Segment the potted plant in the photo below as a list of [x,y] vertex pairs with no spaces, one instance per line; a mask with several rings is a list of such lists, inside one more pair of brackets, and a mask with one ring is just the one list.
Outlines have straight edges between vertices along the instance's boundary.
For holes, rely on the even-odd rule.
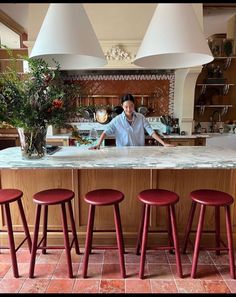
[[0,74],[0,121],[4,121],[17,128],[19,133],[23,155],[27,158],[39,158],[45,155],[46,137],[47,129],[48,125],[53,125],[57,127],[62,127],[71,117],[75,116],[76,111],[75,102],[75,98],[79,95],[80,87],[78,84],[66,84],[62,77],[59,64],[55,61],[55,67],[53,70],[43,59],[33,59],[26,57],[21,57],[28,62],[29,68],[29,72],[22,74],[18,73],[16,69],[16,58],[13,57],[11,50],[8,51],[11,58],[11,62],[6,72]]

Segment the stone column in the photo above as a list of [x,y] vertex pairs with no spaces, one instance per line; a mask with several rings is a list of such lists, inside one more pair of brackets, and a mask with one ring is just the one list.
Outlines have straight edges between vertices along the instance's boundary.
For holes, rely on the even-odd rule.
[[[175,70],[175,80],[174,103],[174,116],[179,118],[180,131],[185,131],[188,135],[192,135],[193,126],[194,104],[196,81],[202,69],[202,65],[198,67],[195,67]],[[202,3],[197,4],[193,4],[194,9],[197,17],[202,28],[203,28],[203,10]]]
[[202,68],[200,65],[200,67],[192,68],[180,69],[175,71],[175,81],[174,104],[174,117],[179,118],[180,131],[185,131],[188,135],[192,135],[194,108],[194,100],[196,81]]

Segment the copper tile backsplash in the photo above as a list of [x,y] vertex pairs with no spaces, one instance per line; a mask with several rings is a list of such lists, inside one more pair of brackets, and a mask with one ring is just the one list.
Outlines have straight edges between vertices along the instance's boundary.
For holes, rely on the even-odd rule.
[[[148,116],[158,116],[162,115],[173,114],[174,88],[174,75],[165,74],[163,75],[150,75],[146,74],[132,75],[127,74],[121,75],[114,74],[110,75],[94,74],[96,75],[76,75],[72,77],[67,77],[68,81],[75,81],[81,85],[83,95],[79,101],[79,104],[84,105],[120,105],[122,94],[129,93],[135,95],[136,107],[140,106],[142,103],[142,95],[149,95],[144,97],[143,100],[144,105],[150,109]],[[113,97],[106,97],[106,95],[116,95]],[[96,97],[91,97],[96,94]]]

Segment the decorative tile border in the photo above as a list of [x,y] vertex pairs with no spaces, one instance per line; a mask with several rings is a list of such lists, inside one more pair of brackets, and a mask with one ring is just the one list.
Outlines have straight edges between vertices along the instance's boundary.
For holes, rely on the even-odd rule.
[[169,78],[170,83],[169,96],[169,113],[172,117],[174,114],[174,95],[175,81],[175,77],[174,75]]
[[160,75],[156,74],[148,75],[124,75],[120,74],[116,75],[105,75],[100,74],[96,75],[78,75],[70,77],[70,80],[172,80],[174,76],[175,75]]

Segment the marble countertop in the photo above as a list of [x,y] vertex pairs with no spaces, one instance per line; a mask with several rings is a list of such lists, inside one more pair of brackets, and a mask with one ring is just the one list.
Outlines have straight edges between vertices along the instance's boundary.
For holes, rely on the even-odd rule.
[[46,136],[47,139],[55,139],[59,138],[63,139],[67,139],[71,138],[71,133],[66,133],[68,134],[63,134],[49,135]]
[[167,135],[161,134],[161,136],[165,139],[171,139],[175,138],[182,139],[188,139],[193,138],[191,139],[202,138],[207,138],[212,137],[208,134],[199,134],[185,135],[173,134]]
[[39,168],[52,169],[107,169],[111,168],[118,169],[204,169],[236,169],[236,150],[228,149],[223,149],[218,147],[210,148],[202,146],[188,146],[166,147],[160,147],[156,146],[150,147],[147,146],[143,147],[103,147],[99,150],[90,150],[86,147],[63,147],[53,155],[47,155],[41,159],[31,160],[26,160],[22,159],[20,147],[14,147],[5,149],[0,151],[0,169],[6,168],[17,169],[35,169]]

